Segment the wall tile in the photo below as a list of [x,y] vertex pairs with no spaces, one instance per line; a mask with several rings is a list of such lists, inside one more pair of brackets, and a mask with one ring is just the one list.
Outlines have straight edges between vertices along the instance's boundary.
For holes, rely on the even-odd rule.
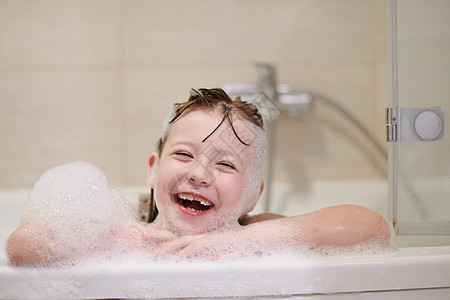
[[237,1],[207,1],[195,0],[161,1],[133,1],[125,8],[125,48],[126,62],[132,64],[166,64],[173,65],[196,64],[244,64],[256,60],[290,64],[295,61],[313,61],[321,64],[328,63],[332,60],[350,61],[357,60],[371,60],[373,56],[372,38],[373,32],[373,7],[371,1]]
[[44,171],[56,165],[78,160],[86,160],[102,168],[113,183],[123,182],[121,158],[124,154],[123,135],[124,121],[121,114],[122,108],[120,101],[120,75],[116,72],[28,72],[20,73],[0,73],[0,109],[1,113],[0,124],[0,170],[0,186],[5,187],[30,187]]
[[119,0],[103,1],[70,1],[48,0],[42,1],[6,0],[0,2],[0,53],[0,67],[13,67],[34,66],[45,69],[50,65],[68,65],[74,67],[85,66],[89,64],[96,66],[103,64],[115,64],[120,61],[121,49],[121,8]]
[[[104,169],[111,181],[126,185],[141,185],[145,183],[145,162],[161,132],[161,123],[173,101],[186,101],[190,87],[216,87],[226,83],[256,82],[258,77],[253,63],[260,61],[275,64],[279,81],[295,85],[301,85],[334,98],[358,117],[360,121],[378,136],[380,106],[384,106],[385,36],[385,0],[370,1],[350,0],[335,1],[295,0],[266,1],[254,0],[239,1],[235,0],[115,1],[60,1],[52,0],[30,1],[5,1],[0,2],[0,127],[2,144],[9,145],[0,149],[0,185],[6,187],[27,187],[45,170],[57,164],[78,159],[89,160]],[[282,181],[294,178],[298,181],[338,178],[380,177],[372,151],[358,131],[328,106],[318,103],[309,117],[304,120],[281,119],[279,124],[276,180]]]

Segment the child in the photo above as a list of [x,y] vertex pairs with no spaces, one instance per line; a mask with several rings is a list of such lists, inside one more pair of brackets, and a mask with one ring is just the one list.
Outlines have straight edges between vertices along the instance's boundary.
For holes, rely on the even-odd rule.
[[[151,189],[151,197],[144,212],[149,225],[135,224],[121,231],[110,232],[109,238],[114,240],[117,248],[124,244],[152,252],[155,257],[164,257],[169,254],[179,257],[214,259],[226,252],[233,252],[242,255],[254,255],[281,249],[326,249],[330,247],[350,247],[363,244],[387,245],[389,238],[389,229],[384,219],[379,215],[362,207],[351,205],[342,205],[326,208],[303,216],[289,217],[274,214],[246,215],[254,208],[263,189],[262,166],[265,149],[265,140],[262,118],[255,107],[237,99],[233,101],[220,89],[202,89],[191,91],[191,96],[187,102],[176,105],[176,109],[166,122],[156,153],[149,156],[147,182]],[[17,229],[10,237],[7,244],[7,252],[11,263],[19,265],[30,264],[49,264],[83,255],[83,249],[67,249],[67,251],[53,252],[50,246],[57,236],[42,235],[47,229],[39,224],[28,222]],[[96,245],[94,250],[100,253],[107,250]],[[38,239],[39,244],[28,242]]]

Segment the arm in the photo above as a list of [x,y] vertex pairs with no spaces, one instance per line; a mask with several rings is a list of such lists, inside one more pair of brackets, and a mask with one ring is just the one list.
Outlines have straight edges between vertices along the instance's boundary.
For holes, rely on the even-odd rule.
[[379,245],[387,245],[390,237],[389,229],[384,219],[379,215],[362,207],[353,205],[341,205],[322,209],[312,213],[300,216],[271,219],[263,222],[257,222],[236,230],[216,231],[196,236],[186,236],[163,245],[158,252],[159,257],[168,253],[177,254],[181,257],[203,257],[207,259],[213,259],[217,257],[211,257],[211,253],[216,253],[218,257],[223,250],[232,249],[244,256],[279,249],[318,249],[325,246],[346,247],[364,243]]
[[387,245],[389,241],[390,235],[389,229],[387,224],[383,217],[372,211],[362,207],[354,205],[340,205],[323,209],[303,216],[295,217],[289,222],[292,223],[292,232],[293,236],[310,236],[309,241],[312,247],[329,246],[350,246],[362,243],[373,243]]
[[14,265],[51,265],[60,262],[72,262],[84,257],[97,253],[99,254],[117,250],[117,253],[123,253],[134,250],[154,251],[154,247],[160,243],[170,241],[176,237],[169,232],[161,230],[152,224],[145,226],[137,224],[114,230],[106,229],[98,233],[97,241],[93,244],[81,246],[68,246],[62,243],[55,247],[63,237],[43,223],[35,221],[29,221],[18,228],[11,234],[7,242],[6,250],[10,263]]
[[6,248],[7,255],[11,263],[15,265],[27,265],[40,264],[44,265],[64,259],[65,255],[63,252],[56,256],[51,245],[53,243],[54,237],[46,233],[45,227],[41,224],[37,222],[29,221],[18,228],[11,234],[7,241]]

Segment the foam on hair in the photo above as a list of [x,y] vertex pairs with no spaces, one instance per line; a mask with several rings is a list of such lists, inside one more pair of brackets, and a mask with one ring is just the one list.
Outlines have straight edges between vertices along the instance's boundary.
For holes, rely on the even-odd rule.
[[244,206],[244,211],[247,213],[251,211],[255,206],[259,198],[260,192],[260,188],[262,181],[262,170],[265,156],[266,152],[266,142],[265,131],[261,128],[250,122],[244,121],[247,127],[251,130],[255,137],[253,140],[253,144],[250,146],[253,152],[253,161],[248,172],[247,181],[244,186],[245,186],[242,196],[245,201],[240,201]]
[[169,130],[170,124],[169,122],[175,117],[176,113],[176,105],[172,105],[164,121],[163,120],[163,125],[161,135],[161,140],[164,141],[165,141],[166,138]]

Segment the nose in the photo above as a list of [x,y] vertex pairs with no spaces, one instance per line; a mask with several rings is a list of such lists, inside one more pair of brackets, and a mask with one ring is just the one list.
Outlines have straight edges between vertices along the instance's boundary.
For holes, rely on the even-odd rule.
[[213,176],[212,175],[211,171],[208,167],[207,165],[203,165],[202,163],[198,162],[194,164],[192,168],[188,174],[188,179],[189,183],[195,186],[207,186],[211,184]]

